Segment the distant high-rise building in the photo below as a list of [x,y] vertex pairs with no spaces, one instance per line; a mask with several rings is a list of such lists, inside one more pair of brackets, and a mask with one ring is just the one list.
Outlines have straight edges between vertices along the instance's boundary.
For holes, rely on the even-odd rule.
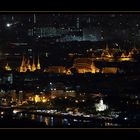
[[33,23],[36,24],[36,14],[34,14]]
[[101,39],[101,33],[99,28],[91,27],[86,27],[88,28],[83,28],[83,40],[84,40],[87,41],[85,40],[92,41],[100,41]]
[[76,26],[79,30],[80,26],[80,22],[79,24],[80,20],[78,16],[76,22]]

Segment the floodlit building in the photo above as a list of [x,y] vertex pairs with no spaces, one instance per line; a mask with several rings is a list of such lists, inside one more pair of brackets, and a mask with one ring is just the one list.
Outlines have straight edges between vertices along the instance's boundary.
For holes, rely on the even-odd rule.
[[95,65],[92,59],[93,58],[78,58],[74,60],[73,68],[76,68],[77,72],[80,73],[85,73],[89,72],[94,73],[99,72],[99,70]]
[[46,72],[55,73],[66,73],[66,71],[65,67],[61,66],[49,66],[46,70]]
[[118,72],[119,68],[115,67],[106,67],[102,68],[102,73],[109,73],[116,74]]

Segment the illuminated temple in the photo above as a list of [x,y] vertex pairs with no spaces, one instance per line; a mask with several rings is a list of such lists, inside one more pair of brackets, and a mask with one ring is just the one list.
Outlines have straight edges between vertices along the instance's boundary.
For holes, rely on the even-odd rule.
[[99,69],[96,67],[95,66],[93,61],[92,58],[78,58],[74,60],[74,62],[73,67],[77,69],[76,70],[79,72],[77,73],[85,73],[89,72],[94,73],[99,72]]
[[31,64],[30,59],[28,59],[23,56],[21,64],[19,70],[19,72],[25,72],[30,71],[28,72],[33,72],[37,70],[40,70],[41,69],[39,57],[38,56],[37,64],[35,64],[35,62],[34,57]]
[[5,70],[10,71],[12,70],[8,63],[7,63],[5,67]]

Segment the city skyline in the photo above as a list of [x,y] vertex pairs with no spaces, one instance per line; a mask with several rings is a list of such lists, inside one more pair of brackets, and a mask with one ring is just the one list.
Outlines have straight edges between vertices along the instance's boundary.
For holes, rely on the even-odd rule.
[[42,128],[122,128],[126,127],[129,128],[133,127],[138,128],[140,125],[140,85],[139,87],[140,78],[140,13],[85,13],[34,13],[10,13],[0,14],[0,125],[5,128],[10,127],[19,128],[17,127]]
[[[108,13],[92,13],[88,14],[88,13],[84,14],[80,13],[81,14],[71,13],[26,13],[19,13],[17,14],[5,14],[7,15],[1,14],[0,17],[0,21],[1,25],[0,29],[1,36],[5,36],[5,31],[10,33],[13,38],[14,34],[16,39],[21,32],[26,36],[28,36],[30,31],[28,31],[34,28],[41,28],[44,30],[50,30],[50,32],[55,32],[52,34],[56,34],[54,35],[59,37],[60,33],[54,33],[56,32],[65,32],[68,30],[74,30],[75,32],[79,30],[79,34],[85,34],[82,32],[86,32],[86,30],[90,30],[91,31],[87,33],[93,35],[95,39],[93,39],[90,36],[88,40],[95,41],[107,40],[118,39],[128,39],[133,40],[131,39],[137,38],[139,41],[140,31],[140,26],[139,13],[130,14],[128,13],[112,13],[114,14]],[[83,40],[83,36],[82,39],[76,39],[79,40]],[[51,29],[51,27],[53,28],[55,29]]]

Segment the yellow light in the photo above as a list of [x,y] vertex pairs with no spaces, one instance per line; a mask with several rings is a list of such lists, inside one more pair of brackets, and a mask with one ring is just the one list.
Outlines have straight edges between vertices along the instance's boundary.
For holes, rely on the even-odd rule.
[[45,99],[43,99],[42,102],[44,103],[48,100]]
[[132,59],[130,58],[120,58],[120,61],[130,61]]
[[45,99],[45,96],[41,97],[44,99]]
[[8,62],[6,66],[5,65],[5,70],[10,71],[12,70],[8,64]]
[[35,101],[36,103],[41,101],[39,95],[35,95]]

